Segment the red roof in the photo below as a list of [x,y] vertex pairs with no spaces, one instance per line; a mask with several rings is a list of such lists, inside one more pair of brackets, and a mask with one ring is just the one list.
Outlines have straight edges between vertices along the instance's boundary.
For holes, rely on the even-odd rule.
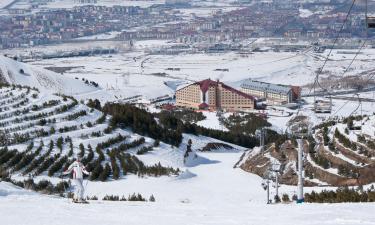
[[214,81],[210,79],[205,79],[207,80],[204,80],[190,84],[180,89],[182,89],[187,87],[191,85],[199,85],[202,92],[205,93],[207,92],[210,86],[214,86],[217,87],[220,83],[223,88],[224,88],[241,96],[254,101],[257,99],[254,96],[244,93],[223,83],[218,81]]
[[200,89],[201,89],[203,93],[206,93],[210,86],[216,86],[219,84],[221,84],[223,88],[224,88],[244,97],[253,100],[255,100],[255,97],[242,92],[223,83],[219,81],[214,81],[210,79],[206,79],[195,83],[200,85]]
[[210,79],[205,79],[207,80],[203,80],[199,82],[196,83],[199,84],[201,89],[203,93],[206,93],[210,86],[216,86],[217,84],[217,82],[213,81]]
[[210,106],[206,103],[202,103],[198,106],[200,110],[201,109],[205,109],[209,107]]
[[233,92],[235,92],[235,93],[248,99],[254,100],[257,99],[253,96],[240,91],[224,84],[222,84],[223,88],[224,88]]

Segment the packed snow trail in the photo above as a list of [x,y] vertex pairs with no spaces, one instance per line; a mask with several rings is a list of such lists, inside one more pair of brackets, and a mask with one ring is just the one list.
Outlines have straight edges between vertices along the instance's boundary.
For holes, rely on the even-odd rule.
[[[100,200],[105,194],[127,195],[134,192],[140,193],[147,198],[153,193],[157,202],[126,202],[92,201],[88,205],[74,204],[62,198],[43,195],[20,189],[6,183],[0,183],[0,214],[2,224],[13,225],[68,225],[83,224],[98,225],[108,224],[115,225],[119,224],[156,225],[199,225],[214,224],[219,225],[270,224],[298,224],[302,225],[319,224],[375,224],[375,205],[370,203],[352,204],[304,204],[298,205],[294,203],[288,204],[268,205],[264,203],[265,194],[260,184],[262,179],[254,175],[247,173],[239,169],[233,169],[233,166],[243,152],[238,151],[230,153],[199,153],[202,164],[188,168],[188,176],[184,177],[139,178],[135,176],[128,176],[118,181],[102,182],[89,182],[87,195],[98,195]],[[281,187],[280,193],[293,192],[296,187]]]
[[[4,197],[0,197],[0,215],[2,220],[2,224],[13,225],[74,225],[82,224],[99,225],[108,224],[115,225],[119,224],[136,225],[204,225],[208,224],[225,225],[240,225],[253,224],[272,225],[276,222],[281,225],[300,224],[298,225],[345,224],[355,225],[358,224],[375,224],[375,216],[373,212],[375,208],[374,204],[304,204],[300,205],[292,204],[280,204],[276,205],[256,204],[249,202],[236,205],[227,205],[224,200],[220,205],[185,203],[177,203],[172,204],[162,202],[148,203],[138,202],[92,202],[88,205],[69,203],[64,199],[38,195],[39,194],[27,195],[22,195],[14,193]],[[205,193],[207,196],[211,193]],[[2,183],[0,187],[4,187]]]

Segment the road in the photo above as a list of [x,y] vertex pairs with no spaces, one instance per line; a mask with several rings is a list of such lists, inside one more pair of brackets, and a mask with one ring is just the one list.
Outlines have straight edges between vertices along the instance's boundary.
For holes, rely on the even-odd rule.
[[353,101],[358,101],[360,100],[362,102],[375,102],[375,99],[369,98],[360,98],[356,97],[342,96],[333,96],[332,99],[346,100]]
[[[364,88],[360,90],[347,90],[331,92],[318,92],[314,94],[315,93],[306,94],[302,94],[302,97],[306,97],[321,96],[333,96],[347,94],[353,94],[367,92],[371,91],[375,91],[375,87],[371,87],[367,88]],[[357,97],[356,99],[358,99]]]

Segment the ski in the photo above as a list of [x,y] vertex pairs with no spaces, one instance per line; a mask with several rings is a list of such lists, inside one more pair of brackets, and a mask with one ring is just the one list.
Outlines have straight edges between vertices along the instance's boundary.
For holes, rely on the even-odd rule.
[[89,202],[85,200],[81,200],[79,201],[75,200],[71,201],[74,203],[81,204],[89,204]]

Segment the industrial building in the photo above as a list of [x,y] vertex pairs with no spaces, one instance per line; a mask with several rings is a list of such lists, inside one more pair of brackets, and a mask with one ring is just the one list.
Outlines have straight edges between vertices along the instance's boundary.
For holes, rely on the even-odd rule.
[[202,81],[183,86],[176,91],[176,106],[196,109],[218,110],[229,111],[245,111],[249,110],[254,109],[256,102],[256,98],[248,94],[242,92],[226,85],[219,81],[215,81],[208,79]]
[[300,99],[301,95],[301,88],[297,86],[293,86],[267,83],[254,80],[250,79],[246,79],[241,85],[241,91],[245,93],[256,97],[261,99],[265,99],[268,104],[277,105],[281,105],[295,102]]

